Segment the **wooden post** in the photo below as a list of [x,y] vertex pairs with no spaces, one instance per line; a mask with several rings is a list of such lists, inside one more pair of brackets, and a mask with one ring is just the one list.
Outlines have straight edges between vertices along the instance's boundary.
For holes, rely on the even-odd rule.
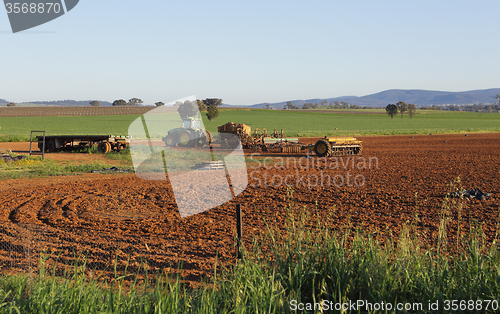
[[237,236],[237,258],[240,259],[242,258],[242,237],[243,233],[242,222],[242,216],[241,205],[237,203],[236,208],[236,216]]

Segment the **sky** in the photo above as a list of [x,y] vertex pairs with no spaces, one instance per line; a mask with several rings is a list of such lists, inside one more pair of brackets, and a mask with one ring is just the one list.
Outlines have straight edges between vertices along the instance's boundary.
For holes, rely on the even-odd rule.
[[500,87],[500,18],[500,1],[291,1],[181,1],[81,0],[73,10],[50,22],[19,33],[12,33],[6,11],[0,11],[0,98],[15,102],[54,100],[107,100],[140,98],[148,105],[158,101],[167,102],[192,95],[199,99],[222,98],[225,104],[241,105],[302,99],[325,98],[353,95],[362,96],[390,89],[422,89],[446,91],[462,91]]

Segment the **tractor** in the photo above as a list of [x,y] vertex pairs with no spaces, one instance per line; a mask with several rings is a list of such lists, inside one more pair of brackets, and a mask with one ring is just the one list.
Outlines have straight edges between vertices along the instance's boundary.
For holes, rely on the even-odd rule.
[[207,145],[211,142],[211,134],[203,128],[201,126],[201,120],[197,118],[191,117],[182,119],[182,125],[180,128],[176,128],[169,131],[168,132],[167,136],[162,138],[162,139],[166,146],[171,147],[178,145],[182,147],[192,147],[199,146],[199,147]]

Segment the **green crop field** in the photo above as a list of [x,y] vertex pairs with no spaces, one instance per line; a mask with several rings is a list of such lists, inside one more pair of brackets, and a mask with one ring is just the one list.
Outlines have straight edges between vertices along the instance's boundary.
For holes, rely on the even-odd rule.
[[[316,111],[285,111],[250,109],[222,109],[218,117],[212,122],[207,120],[203,113],[204,122],[207,129],[212,132],[216,132],[217,126],[230,122],[249,124],[253,128],[266,128],[268,132],[284,129],[287,136],[320,136],[340,134],[344,132],[351,134],[408,134],[431,133],[475,132],[500,132],[500,114],[496,113],[455,112],[439,111],[418,111],[412,120],[408,115],[404,115],[403,120],[399,114],[392,119],[384,114],[366,114],[371,111],[359,110],[352,110],[353,114],[347,113]],[[29,139],[30,130],[45,130],[47,135],[103,134],[120,135],[127,135],[129,125],[138,115],[92,115],[88,116],[60,116],[0,117],[0,140],[24,140]]]
[[361,114],[364,110],[359,110],[352,114],[316,112],[312,111],[303,112],[297,111],[253,110],[248,111],[242,110],[229,110],[220,112],[219,117],[212,122],[205,122],[205,126],[211,131],[215,131],[217,125],[231,121],[237,123],[243,123],[251,125],[252,129],[259,128],[267,128],[267,132],[272,132],[275,127],[278,131],[283,128],[287,136],[312,136],[335,135],[335,128],[337,128],[337,133],[346,131],[350,133],[365,134],[407,134],[430,133],[475,132],[500,132],[500,114],[496,113],[453,112],[439,111],[421,111],[411,119],[405,114],[402,120],[400,114],[392,119],[386,114]]
[[35,116],[27,117],[0,117],[0,139],[5,140],[29,139],[31,130],[39,130],[46,131],[46,135],[75,135],[80,134],[87,135],[98,134],[121,135],[126,135],[129,126],[132,121],[138,117],[138,115],[107,115],[99,116]]

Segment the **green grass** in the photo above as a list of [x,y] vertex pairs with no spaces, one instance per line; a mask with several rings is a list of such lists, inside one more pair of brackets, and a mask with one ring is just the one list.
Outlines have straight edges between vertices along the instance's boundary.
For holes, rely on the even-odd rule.
[[[296,313],[290,308],[297,304],[331,304],[362,301],[373,303],[422,305],[421,310],[408,312],[431,313],[444,312],[445,302],[453,300],[474,300],[474,306],[481,302],[482,310],[458,310],[453,313],[477,312],[494,313],[498,303],[490,303],[486,312],[486,300],[497,300],[500,293],[500,251],[497,242],[485,243],[479,227],[471,222],[468,234],[459,240],[455,250],[440,238],[438,245],[425,247],[419,240],[417,232],[411,224],[406,225],[398,238],[388,238],[383,246],[369,234],[356,230],[345,233],[331,227],[335,222],[327,215],[314,216],[304,208],[296,208],[291,201],[285,212],[285,224],[280,227],[275,221],[267,220],[268,230],[262,237],[258,237],[244,254],[244,259],[216,274],[213,280],[198,288],[187,288],[174,277],[158,275],[154,284],[147,280],[142,284],[126,274],[116,273],[112,282],[87,278],[88,270],[79,263],[62,278],[51,277],[50,270],[43,270],[34,277],[24,275],[0,277],[0,309],[2,313]],[[460,203],[446,198],[442,211],[456,211]],[[386,311],[366,311],[364,307],[359,311],[348,310],[344,313],[378,313]],[[439,302],[439,311],[429,310],[429,303]],[[445,234],[446,222],[442,222],[440,234]],[[131,280],[131,286],[124,286],[124,279]],[[318,308],[308,313],[322,313]]]
[[[252,128],[265,128],[271,133],[275,127],[278,131],[283,128],[287,136],[319,136],[341,134],[345,132],[353,134],[377,134],[381,135],[469,132],[500,132],[500,114],[496,113],[455,112],[431,110],[427,111],[418,111],[412,120],[406,114],[402,120],[398,114],[392,119],[384,114],[354,114],[337,113],[336,109],[328,113],[309,111],[283,111],[256,109],[249,110],[237,109],[221,109],[219,117],[212,122],[207,120],[203,112],[204,126],[211,132],[217,132],[217,126],[230,122],[250,124]],[[59,116],[37,117],[0,117],[0,141],[8,141],[29,140],[30,130],[45,130],[47,135],[107,134],[114,135],[127,135],[129,124],[139,116],[136,115],[109,115],[105,116]],[[158,127],[152,127],[161,130],[166,126],[159,122]],[[175,121],[169,121],[167,126],[177,125]]]
[[[85,173],[89,173],[93,170],[101,170],[104,168],[109,168],[114,165],[99,162],[79,163],[74,162],[70,163],[56,161],[47,159],[43,160],[38,157],[27,157],[26,159],[10,163],[6,163],[2,158],[0,161],[0,179],[30,178],[37,177],[59,176],[64,175],[72,175]],[[120,168],[131,168],[131,167],[119,165]]]
[[0,117],[0,141],[7,141],[11,138],[24,141],[29,141],[31,130],[46,131],[46,135],[126,135],[128,131],[128,125],[139,116],[135,115],[104,115],[102,116],[52,116],[30,117]]
[[431,111],[421,111],[411,119],[405,114],[402,120],[399,114],[392,119],[387,115],[363,114],[347,114],[292,111],[256,110],[245,111],[241,110],[222,110],[218,118],[214,122],[204,121],[206,127],[211,131],[216,131],[217,125],[231,121],[237,123],[243,123],[251,125],[253,130],[257,128],[266,128],[268,132],[272,132],[275,127],[279,131],[283,128],[287,136],[310,136],[339,135],[345,132],[353,134],[377,134],[381,135],[400,134],[452,133],[457,132],[500,132],[500,113],[486,113]]

